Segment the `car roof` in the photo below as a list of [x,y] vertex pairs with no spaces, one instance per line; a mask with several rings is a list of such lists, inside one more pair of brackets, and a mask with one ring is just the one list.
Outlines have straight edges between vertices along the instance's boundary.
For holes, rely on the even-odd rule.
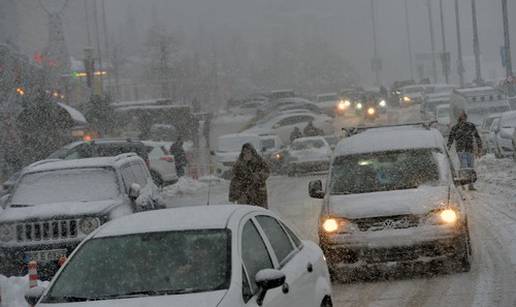
[[27,167],[24,171],[24,173],[29,173],[49,171],[65,169],[82,168],[92,168],[115,167],[128,159],[133,159],[142,160],[136,154],[132,153],[127,153],[112,157],[99,157],[79,159],[69,160],[52,159],[39,161],[32,164]]
[[304,137],[298,138],[293,141],[293,143],[300,143],[306,141],[318,140],[322,140],[322,141],[326,142],[326,139],[322,136],[314,136],[312,137]]
[[249,213],[257,211],[264,211],[266,210],[256,206],[236,205],[224,205],[195,206],[149,211],[130,215],[113,220],[98,230],[92,237],[97,238],[142,233],[166,231],[197,230],[195,229],[223,229],[227,227],[231,217],[240,218]]
[[234,133],[232,134],[227,134],[220,136],[219,135],[219,139],[223,139],[240,138],[246,137],[253,138],[259,138],[259,136],[258,134],[248,133]]
[[397,150],[420,149],[438,149],[444,152],[444,140],[438,131],[434,129],[430,129],[408,126],[403,126],[399,127],[383,127],[371,129],[344,139],[339,142],[335,151],[335,156],[342,155],[361,154],[365,153],[391,151]]

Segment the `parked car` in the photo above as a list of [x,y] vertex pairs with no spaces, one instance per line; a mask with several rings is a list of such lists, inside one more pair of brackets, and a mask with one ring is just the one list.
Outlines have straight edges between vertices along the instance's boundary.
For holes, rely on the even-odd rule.
[[491,114],[483,120],[478,130],[479,133],[482,140],[483,146],[484,151],[487,152],[489,151],[489,137],[491,130],[490,130],[492,125],[495,120],[500,118],[501,114]]
[[470,271],[471,247],[468,225],[468,218],[459,186],[474,181],[474,171],[470,169],[456,173],[447,153],[443,138],[437,130],[410,126],[394,128],[387,127],[367,130],[342,140],[336,148],[325,189],[320,180],[312,181],[309,186],[310,197],[324,199],[320,220],[319,234],[320,244],[326,256],[331,273],[337,280],[350,281],[355,276],[366,275],[370,273],[443,261],[451,262],[459,271]]
[[309,173],[324,172],[328,170],[332,151],[330,146],[327,142],[324,137],[320,136],[321,137],[305,137],[294,140],[291,145],[288,152],[288,175],[292,176],[303,173]]
[[445,105],[449,105],[451,93],[444,92],[446,93],[439,93],[424,95],[423,102],[420,107],[420,110],[423,120],[436,120],[436,110],[438,106]]
[[415,104],[419,104],[423,102],[423,96],[426,94],[439,94],[441,93],[446,94],[450,94],[457,86],[446,84],[419,84],[415,85],[411,85],[405,86],[400,88],[400,106],[405,107],[410,106]]
[[259,154],[261,151],[261,141],[258,134],[242,133],[237,134],[229,134],[218,137],[217,145],[217,150],[213,152],[215,163],[215,169],[216,175],[222,178],[229,179],[232,177],[232,169],[241,152],[242,146],[246,143],[251,143]]
[[143,144],[150,148],[150,152],[148,153],[149,159],[149,168],[150,172],[155,184],[159,187],[170,185],[176,183],[178,180],[176,169],[174,156],[170,154],[169,150],[172,144],[171,142],[143,141]]
[[508,157],[512,157],[513,153],[513,136],[516,126],[516,111],[511,111],[502,113],[498,122],[498,126],[494,130],[495,134],[494,141],[495,145],[495,149],[494,153],[497,158]]
[[297,127],[302,131],[311,120],[317,128],[324,130],[324,134],[329,134],[334,133],[335,130],[333,126],[333,119],[325,115],[318,115],[304,112],[302,113],[294,113],[278,116],[266,122],[258,124],[244,132],[249,133],[255,133],[257,134],[270,133],[278,135],[286,145],[290,143],[290,135],[294,128]]
[[28,261],[34,260],[38,262],[40,278],[49,279],[57,271],[59,258],[70,254],[83,239],[101,225],[118,217],[141,211],[164,208],[159,191],[153,182],[143,160],[134,154],[120,154],[116,157],[88,158],[80,160],[43,160],[24,168],[18,180],[8,196],[2,197],[2,207],[5,208],[0,217],[0,272],[4,275],[25,275]]
[[27,296],[31,304],[39,301],[38,307],[61,306],[105,306],[109,305],[140,306],[193,306],[197,307],[210,306],[255,306],[273,307],[304,306],[332,306],[332,293],[327,266],[321,249],[313,242],[303,241],[279,218],[273,212],[254,206],[219,205],[204,207],[189,207],[142,213],[119,219],[107,224],[94,233],[79,246],[45,291],[40,287]]
[[262,156],[269,164],[273,173],[277,173],[276,168],[275,162],[277,161],[275,154],[284,149],[285,147],[283,143],[280,138],[276,135],[270,134],[266,134],[264,135],[260,135],[260,147]]
[[319,106],[324,112],[326,114],[330,116],[335,116],[336,114],[336,110],[341,100],[337,93],[326,93],[324,94],[320,94],[316,96],[316,101]]

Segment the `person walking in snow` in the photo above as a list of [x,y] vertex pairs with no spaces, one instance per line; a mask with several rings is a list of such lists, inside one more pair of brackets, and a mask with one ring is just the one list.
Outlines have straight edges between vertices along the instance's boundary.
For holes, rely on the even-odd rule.
[[181,137],[178,137],[175,143],[171,145],[170,150],[170,154],[174,156],[176,171],[178,177],[183,177],[185,174],[185,168],[187,164],[187,161],[186,154],[183,148],[183,142]]
[[229,197],[229,201],[240,204],[247,204],[268,208],[267,197],[267,192],[266,181],[270,174],[270,169],[266,162],[257,152],[251,143],[247,143],[243,145],[240,155],[233,168],[233,176],[230,183]]
[[[482,151],[482,144],[480,136],[474,124],[467,121],[467,114],[463,110],[459,115],[457,124],[451,128],[447,145],[449,150],[454,142],[455,142],[456,151],[459,159],[461,168],[474,168],[475,148],[475,141],[476,143],[478,157]],[[476,190],[472,183],[468,186],[470,190]]]

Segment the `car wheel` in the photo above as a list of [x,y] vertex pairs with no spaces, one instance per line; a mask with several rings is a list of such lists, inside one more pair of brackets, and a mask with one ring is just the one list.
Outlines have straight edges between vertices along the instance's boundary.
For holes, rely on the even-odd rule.
[[469,272],[471,269],[471,247],[468,232],[461,237],[457,252],[454,258],[455,258],[456,263],[458,266],[458,270],[461,272]]
[[321,307],[333,307],[332,301],[331,297],[327,296],[325,296],[321,304]]
[[153,180],[153,182],[157,185],[155,186],[162,187],[163,185],[163,181],[161,177],[158,172],[152,171],[151,172],[151,176]]

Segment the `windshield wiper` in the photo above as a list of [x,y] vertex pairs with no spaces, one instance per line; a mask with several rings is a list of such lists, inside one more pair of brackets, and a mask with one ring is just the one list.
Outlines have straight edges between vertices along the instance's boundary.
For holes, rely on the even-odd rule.
[[15,208],[23,208],[28,207],[32,207],[35,205],[23,204],[11,204],[10,207]]
[[184,288],[186,289],[164,290],[150,290],[132,291],[127,293],[119,294],[115,294],[103,296],[96,298],[97,299],[111,299],[115,298],[120,299],[125,298],[145,296],[170,295],[177,294],[183,294],[192,292],[196,289],[192,288]]
[[83,297],[73,296],[65,296],[59,297],[49,296],[44,299],[44,302],[48,303],[59,302],[80,302],[96,300],[96,298]]

